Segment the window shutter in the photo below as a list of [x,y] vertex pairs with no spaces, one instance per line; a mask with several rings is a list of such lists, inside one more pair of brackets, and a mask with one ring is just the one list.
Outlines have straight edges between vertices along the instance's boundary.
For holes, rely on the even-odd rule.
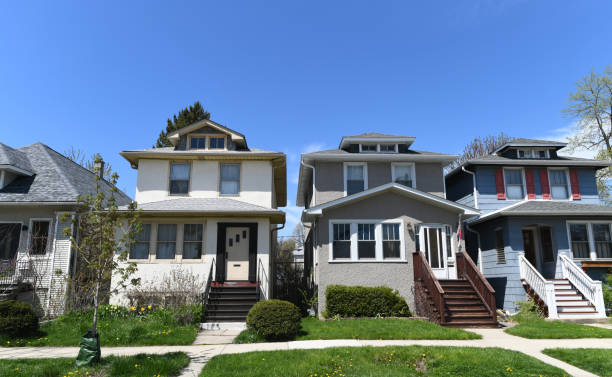
[[495,173],[496,188],[497,194],[497,199],[505,199],[506,197],[504,183],[503,169],[501,168],[496,168]]
[[530,199],[536,199],[535,186],[534,178],[533,173],[533,169],[526,169],[525,172],[525,176],[527,192],[527,198]]
[[540,179],[543,199],[551,199],[550,188],[547,169],[540,169]]
[[572,195],[572,199],[575,200],[580,200],[581,198],[579,183],[578,175],[576,169],[570,169],[569,174],[570,172],[570,180]]

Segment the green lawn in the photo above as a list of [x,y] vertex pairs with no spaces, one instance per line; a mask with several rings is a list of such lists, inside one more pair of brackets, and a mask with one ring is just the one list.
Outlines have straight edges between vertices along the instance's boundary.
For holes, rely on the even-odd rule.
[[612,338],[612,330],[591,326],[559,321],[552,321],[541,319],[525,319],[520,321],[517,325],[504,331],[509,334],[531,339],[563,339],[586,338]]
[[[365,319],[330,321],[321,321],[313,317],[302,319],[300,332],[295,340],[338,339],[453,339],[465,340],[470,339],[481,339],[480,335],[460,329],[442,327],[430,322],[418,320],[390,319]],[[266,341],[250,330],[245,330],[235,339],[234,343],[252,343]]]
[[564,371],[521,353],[496,348],[448,347],[433,347],[412,346],[408,347],[368,347],[352,348],[348,347],[310,350],[299,350],[256,352],[217,356],[210,360],[199,377],[237,377],[241,376],[258,377],[338,376],[355,377],[439,376],[461,376],[465,377],[500,376],[567,376]]
[[119,357],[112,356],[106,357],[96,366],[76,368],[74,364],[76,359],[70,358],[44,359],[28,359],[0,360],[0,376],[25,377],[57,377],[68,376],[73,377],[96,376],[130,377],[151,376],[178,376],[182,370],[189,364],[189,358],[184,352],[159,355],[151,355],[143,354]]
[[[199,327],[195,325],[179,325],[170,312],[162,310],[157,310],[145,316],[133,316],[126,318],[113,317],[99,319],[98,330],[102,346],[151,345],[185,345],[193,343]],[[91,327],[92,319],[91,313],[70,313],[55,320],[42,325],[38,334],[32,337],[13,339],[0,335],[0,346],[79,346],[80,337]]]
[[586,370],[603,377],[608,377],[612,376],[612,349],[544,349],[543,353],[571,364],[581,369]]

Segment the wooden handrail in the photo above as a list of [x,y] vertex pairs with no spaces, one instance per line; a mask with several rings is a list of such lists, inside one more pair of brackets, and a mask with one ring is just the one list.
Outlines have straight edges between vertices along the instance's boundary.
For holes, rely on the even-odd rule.
[[464,252],[457,252],[456,256],[457,274],[459,278],[463,278],[469,281],[482,301],[485,305],[491,316],[495,316],[496,307],[495,300],[495,291],[487,280],[477,267],[469,255]]
[[422,252],[415,252],[413,255],[413,263],[415,280],[420,279],[427,289],[436,309],[438,310],[440,324],[446,323],[446,319],[444,307],[444,291],[434,274],[425,256]]

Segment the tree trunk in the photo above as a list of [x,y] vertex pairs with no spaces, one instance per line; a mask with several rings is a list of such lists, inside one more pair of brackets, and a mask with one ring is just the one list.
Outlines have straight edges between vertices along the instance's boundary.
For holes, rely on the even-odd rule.
[[99,287],[100,284],[98,280],[95,285],[94,302],[94,311],[92,329],[93,334],[96,334],[97,332],[98,313]]

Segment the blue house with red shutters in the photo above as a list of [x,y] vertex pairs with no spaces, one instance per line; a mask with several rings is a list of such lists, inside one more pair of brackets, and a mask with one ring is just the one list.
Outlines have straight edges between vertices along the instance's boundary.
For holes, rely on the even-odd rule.
[[596,182],[596,172],[611,165],[604,161],[563,156],[557,152],[567,145],[560,142],[525,139],[515,139],[498,148],[489,155],[467,161],[447,174],[445,180],[448,199],[481,210],[480,216],[466,222],[465,231],[466,249],[496,291],[496,306],[513,312],[518,309],[516,302],[525,300],[529,295],[553,318],[596,318],[605,316],[600,278],[612,268],[612,207],[604,205],[600,200]]

